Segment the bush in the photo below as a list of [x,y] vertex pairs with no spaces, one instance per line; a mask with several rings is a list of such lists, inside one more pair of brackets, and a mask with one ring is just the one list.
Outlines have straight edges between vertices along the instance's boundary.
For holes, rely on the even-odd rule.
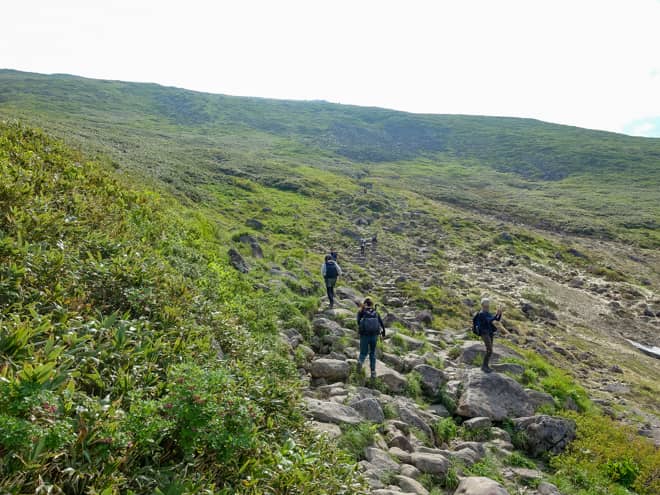
[[522,454],[518,452],[514,452],[504,460],[504,463],[509,466],[526,468],[531,469],[536,469],[536,464],[531,460]]
[[349,453],[356,462],[364,459],[365,449],[373,444],[375,434],[377,426],[367,423],[362,423],[357,425],[349,425],[342,427],[342,434],[339,438],[338,443],[339,447]]
[[458,434],[458,427],[450,416],[437,421],[433,426],[433,429],[438,443],[448,443],[455,438]]

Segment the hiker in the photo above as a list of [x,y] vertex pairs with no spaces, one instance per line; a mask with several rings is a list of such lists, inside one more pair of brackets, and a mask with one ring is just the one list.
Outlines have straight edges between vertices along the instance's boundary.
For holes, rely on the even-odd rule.
[[481,337],[486,347],[486,352],[482,366],[482,370],[487,373],[493,372],[489,366],[489,362],[493,351],[493,343],[494,335],[497,330],[493,322],[501,320],[502,314],[502,309],[498,308],[495,314],[490,313],[490,301],[487,297],[481,300],[481,311],[477,312],[473,318],[473,332]]
[[366,239],[362,238],[360,241],[360,251],[362,256],[365,256],[366,249],[366,245],[367,243]]
[[325,284],[330,305],[330,309],[334,307],[335,296],[335,292],[334,290],[338,277],[342,275],[342,271],[338,263],[333,258],[329,253],[325,258],[325,261],[322,266],[322,274],[324,278]]
[[376,378],[376,348],[379,335],[384,338],[386,330],[383,322],[375,307],[371,298],[366,298],[363,303],[357,315],[357,321],[359,330],[360,346],[360,351],[358,361],[358,372],[362,374],[362,366],[368,354],[370,362],[371,378]]
[[329,253],[335,263],[337,262],[338,258],[338,252],[333,248],[331,248],[330,253]]

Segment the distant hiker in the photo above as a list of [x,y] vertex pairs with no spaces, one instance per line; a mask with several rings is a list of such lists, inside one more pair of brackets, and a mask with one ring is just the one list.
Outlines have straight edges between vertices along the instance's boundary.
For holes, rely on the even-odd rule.
[[486,352],[482,366],[482,370],[487,373],[493,372],[489,366],[489,362],[493,351],[493,343],[494,335],[497,330],[493,322],[501,320],[503,310],[499,307],[495,315],[489,312],[490,306],[490,301],[487,297],[481,300],[481,310],[473,316],[473,332],[481,337],[486,347]]
[[377,236],[377,234],[374,234],[372,237],[371,241],[372,245],[372,248],[375,249],[377,245],[378,241]]
[[332,248],[329,253],[335,263],[336,263],[338,259],[338,255],[337,251],[333,248]]
[[362,238],[360,241],[360,248],[361,256],[365,256],[366,252],[366,247],[367,243],[366,239]]
[[383,322],[375,307],[371,298],[366,298],[363,303],[357,315],[357,321],[359,330],[360,344],[360,350],[358,362],[358,372],[362,374],[362,367],[368,353],[370,362],[371,378],[376,378],[376,348],[379,335],[381,335],[384,339],[386,330]]
[[325,284],[330,305],[330,309],[334,307],[335,295],[335,287],[338,277],[342,275],[342,271],[337,262],[333,258],[329,253],[325,258],[325,261],[322,266],[322,274],[324,278]]

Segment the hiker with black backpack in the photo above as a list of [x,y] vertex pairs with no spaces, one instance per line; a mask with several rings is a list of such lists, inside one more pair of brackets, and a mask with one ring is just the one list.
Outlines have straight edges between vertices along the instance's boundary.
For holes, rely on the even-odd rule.
[[357,316],[357,321],[359,330],[360,344],[360,351],[358,361],[358,372],[362,374],[362,367],[368,353],[370,362],[371,378],[376,379],[376,349],[379,336],[385,337],[385,326],[371,298],[366,298],[361,306]]
[[480,336],[484,343],[486,348],[486,352],[482,366],[482,370],[486,373],[493,372],[489,366],[489,362],[493,351],[493,344],[494,336],[497,330],[493,321],[500,321],[502,316],[502,309],[498,308],[495,314],[490,313],[490,301],[487,297],[481,300],[481,310],[474,315],[473,320],[473,331],[476,335]]
[[325,256],[325,261],[322,267],[322,275],[324,279],[328,298],[329,300],[330,308],[334,308],[335,292],[334,290],[338,277],[342,275],[342,271],[340,267],[330,254]]

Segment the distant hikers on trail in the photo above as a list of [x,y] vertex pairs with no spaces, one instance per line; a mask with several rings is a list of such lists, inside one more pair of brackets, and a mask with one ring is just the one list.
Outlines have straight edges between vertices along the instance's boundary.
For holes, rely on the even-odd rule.
[[489,362],[493,351],[493,344],[494,336],[497,330],[493,321],[500,321],[502,316],[502,309],[498,308],[495,314],[490,313],[490,301],[487,297],[481,300],[481,310],[473,316],[473,332],[481,337],[486,347],[486,352],[482,366],[482,370],[487,373],[493,372],[489,366]]
[[322,275],[324,279],[328,298],[329,300],[330,308],[334,308],[335,294],[335,288],[338,277],[342,275],[342,271],[338,263],[334,260],[332,255],[328,254],[325,258],[325,261],[322,266]]
[[358,373],[362,374],[362,367],[367,356],[369,355],[371,378],[376,379],[376,349],[379,336],[385,337],[385,326],[371,298],[366,298],[363,303],[357,315],[357,320],[359,331],[360,345],[360,349],[358,361]]
[[362,238],[361,240],[360,238],[360,250],[361,256],[363,256],[364,257],[366,253],[366,249],[367,243],[366,239]]

